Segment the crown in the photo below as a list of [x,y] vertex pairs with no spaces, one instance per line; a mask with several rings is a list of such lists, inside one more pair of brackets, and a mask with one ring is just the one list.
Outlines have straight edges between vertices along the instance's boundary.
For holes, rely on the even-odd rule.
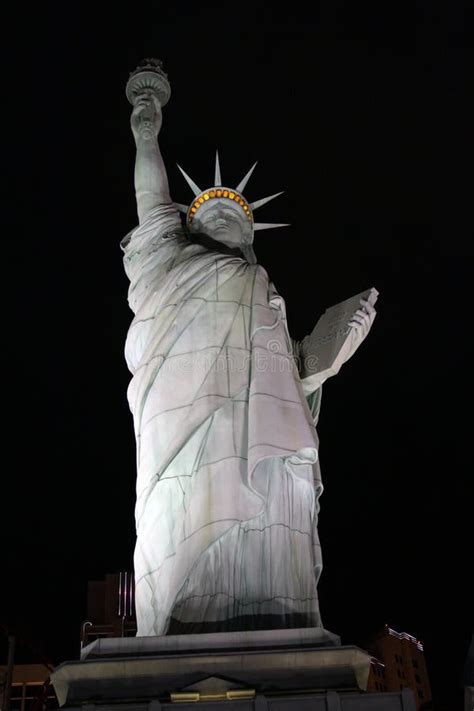
[[254,231],[289,226],[285,224],[255,223],[253,217],[253,211],[282,194],[283,191],[251,203],[247,201],[243,194],[243,192],[258,162],[256,162],[235,189],[223,186],[222,183],[218,152],[216,150],[216,160],[215,169],[214,186],[203,191],[185,172],[178,164],[178,167],[194,194],[195,198],[189,206],[176,203],[176,207],[187,216],[187,224],[190,226],[202,205],[214,199],[228,199],[240,206],[251,226]]

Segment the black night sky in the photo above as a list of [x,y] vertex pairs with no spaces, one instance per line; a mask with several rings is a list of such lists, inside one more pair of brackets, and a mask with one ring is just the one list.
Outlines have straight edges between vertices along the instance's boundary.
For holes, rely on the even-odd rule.
[[314,3],[313,10],[239,5],[144,2],[88,12],[75,5],[45,6],[5,19],[4,31],[12,46],[4,73],[4,174],[12,195],[3,206],[4,344],[4,454],[1,516],[0,622],[30,641],[55,663],[77,657],[87,581],[133,565],[135,445],[126,392],[129,376],[122,352],[130,318],[119,241],[136,223],[133,183],[134,147],[124,89],[128,74],[146,56],[163,59],[173,88],[160,138],[174,200],[185,203],[192,197],[176,166],[177,161],[204,188],[212,182],[215,148],[219,148],[224,181],[235,185],[256,159],[260,162],[245,192],[251,201],[285,189],[285,194],[258,212],[259,221],[291,222],[290,228],[256,234],[255,252],[286,301],[292,337],[303,338],[325,308],[374,285],[379,291],[378,314],[369,338],[340,374],[325,385],[319,429],[324,494],[321,500],[320,530],[325,566],[319,590],[325,628],[341,635],[345,644],[360,643],[384,623],[422,639],[438,708],[455,710],[472,626],[472,592],[467,581],[472,562],[472,415],[473,163],[470,59],[467,5],[428,2],[362,4],[339,1]]

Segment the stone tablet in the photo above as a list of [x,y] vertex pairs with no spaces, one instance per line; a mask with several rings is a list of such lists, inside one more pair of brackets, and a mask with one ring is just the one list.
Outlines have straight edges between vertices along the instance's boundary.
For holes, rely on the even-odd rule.
[[300,344],[300,373],[302,378],[306,378],[316,374],[323,380],[337,373],[349,354],[352,336],[352,331],[349,323],[357,310],[361,308],[361,299],[367,300],[371,305],[375,304],[379,293],[375,288],[371,288],[327,309],[317,322],[311,334],[305,337]]

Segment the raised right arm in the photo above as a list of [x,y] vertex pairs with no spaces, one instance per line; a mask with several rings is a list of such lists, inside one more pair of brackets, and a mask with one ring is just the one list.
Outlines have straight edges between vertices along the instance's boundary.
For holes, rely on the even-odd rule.
[[139,96],[132,112],[131,121],[131,126],[136,145],[135,180],[135,187],[138,217],[140,225],[148,213],[154,208],[160,205],[171,205],[172,203],[169,192],[168,178],[157,140],[162,121],[161,105],[151,92]]

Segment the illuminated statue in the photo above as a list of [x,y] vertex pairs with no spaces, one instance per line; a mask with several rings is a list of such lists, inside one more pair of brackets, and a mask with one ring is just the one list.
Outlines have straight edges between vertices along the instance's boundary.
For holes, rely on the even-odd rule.
[[[255,258],[252,245],[255,230],[271,227],[254,223],[253,211],[272,197],[249,204],[243,193],[253,168],[235,189],[223,184],[217,156],[213,186],[203,191],[185,174],[195,196],[189,207],[176,204],[170,199],[167,176],[157,140],[162,120],[161,106],[169,99],[169,85],[158,61],[151,60],[131,76],[126,90],[133,107],[131,125],[136,144],[135,183],[139,224],[122,242],[125,268],[130,281],[129,303],[135,315],[126,340],[126,359],[133,376],[128,391],[137,444],[137,480],[135,573],[138,635],[157,635],[172,631],[194,631],[321,626],[316,586],[322,562],[317,531],[318,499],[321,492],[316,428],[322,382],[330,373],[313,368],[309,376],[300,378],[286,322],[284,302]],[[346,333],[349,345],[342,360],[347,360],[366,335],[376,314],[369,298],[352,315]],[[297,355],[304,358],[310,347],[304,342],[295,346]],[[186,211],[185,226],[178,211]]]

